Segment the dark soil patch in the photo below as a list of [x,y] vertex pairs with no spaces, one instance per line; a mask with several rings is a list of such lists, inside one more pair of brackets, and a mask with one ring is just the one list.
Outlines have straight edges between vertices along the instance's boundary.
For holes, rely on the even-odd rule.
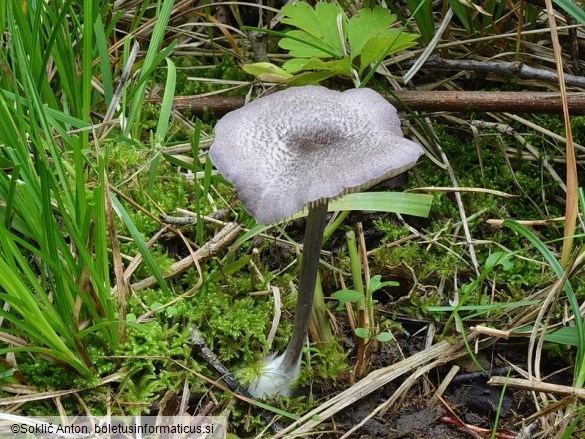
[[[473,433],[449,423],[443,417],[454,418],[445,405],[432,396],[453,364],[449,364],[444,367],[435,370],[429,375],[426,388],[431,388],[428,394],[420,379],[394,406],[386,407],[366,422],[352,437],[359,438],[466,438],[473,437]],[[471,426],[486,429],[488,438],[499,410],[499,431],[506,431],[513,435],[518,429],[518,422],[532,414],[533,409],[529,392],[506,389],[502,394],[502,388],[487,385],[488,377],[483,371],[465,369],[474,363],[470,361],[461,363],[461,369],[443,394],[445,402],[461,420]],[[343,432],[347,431],[368,417],[394,393],[403,380],[395,381],[366,397],[334,417],[333,422],[336,430]],[[502,366],[505,360],[525,368],[525,346],[503,346],[490,352],[491,363],[480,353],[477,360],[495,375],[506,375],[511,368]],[[383,367],[400,360],[400,353],[395,343],[385,343],[374,358],[375,368]],[[423,346],[423,335],[399,338],[400,349],[406,357],[421,350]]]

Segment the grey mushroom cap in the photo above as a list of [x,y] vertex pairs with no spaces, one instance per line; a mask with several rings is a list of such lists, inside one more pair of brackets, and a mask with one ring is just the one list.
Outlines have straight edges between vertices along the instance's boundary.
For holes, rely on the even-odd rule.
[[215,139],[209,153],[211,160],[220,173],[235,187],[246,210],[261,224],[277,223],[303,209],[306,205],[323,200],[331,200],[348,193],[358,192],[399,174],[413,167],[423,152],[419,145],[403,137],[396,109],[376,92],[370,89],[353,89],[343,92],[335,91],[319,86],[303,86],[289,88],[258,99],[224,116],[215,126]]

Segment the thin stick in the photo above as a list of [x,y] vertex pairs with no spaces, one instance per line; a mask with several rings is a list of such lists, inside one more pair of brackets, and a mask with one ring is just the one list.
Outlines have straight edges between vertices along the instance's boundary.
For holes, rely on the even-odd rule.
[[[465,70],[470,71],[504,75],[514,75],[520,78],[540,80],[554,82],[559,82],[559,74],[547,70],[530,67],[519,61],[505,62],[499,62],[479,61],[467,59],[463,60],[456,60],[446,59],[439,56],[434,56],[427,59],[422,67],[430,69],[456,71]],[[573,75],[564,75],[564,83],[570,86],[579,87],[585,87],[585,78]],[[406,67],[418,65],[419,60],[405,62],[401,66]],[[551,33],[554,28],[551,24]]]

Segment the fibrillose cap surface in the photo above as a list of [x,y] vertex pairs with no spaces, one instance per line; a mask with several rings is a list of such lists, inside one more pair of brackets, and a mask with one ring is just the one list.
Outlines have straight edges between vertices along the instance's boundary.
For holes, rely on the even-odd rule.
[[372,89],[353,89],[343,92],[333,91],[321,86],[303,86],[289,88],[258,99],[243,107],[225,115],[215,126],[215,139],[209,154],[214,166],[237,190],[245,208],[260,224],[273,224],[293,215],[308,204],[336,198],[348,193],[364,190],[413,167],[423,151],[419,145],[403,137],[396,109]]

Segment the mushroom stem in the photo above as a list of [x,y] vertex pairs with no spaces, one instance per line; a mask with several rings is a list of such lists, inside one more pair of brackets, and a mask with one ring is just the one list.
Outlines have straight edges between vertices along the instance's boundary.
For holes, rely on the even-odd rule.
[[282,370],[286,372],[292,370],[298,366],[302,351],[303,345],[307,336],[316,283],[319,262],[328,208],[328,202],[324,200],[311,205],[309,209],[304,238],[296,310],[292,335],[284,355],[282,363]]

